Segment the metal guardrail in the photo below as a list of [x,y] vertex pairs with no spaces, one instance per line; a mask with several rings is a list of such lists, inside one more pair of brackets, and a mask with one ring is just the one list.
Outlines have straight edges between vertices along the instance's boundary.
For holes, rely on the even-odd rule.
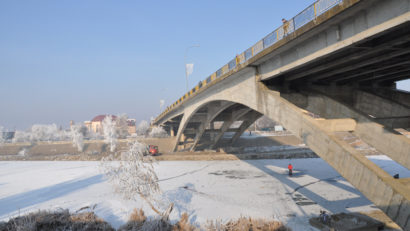
[[289,34],[304,26],[335,6],[343,2],[343,0],[318,0],[294,17],[275,30],[259,41],[253,46],[238,55],[227,64],[213,73],[187,93],[185,94],[175,102],[171,105],[166,108],[157,118],[161,117],[180,104],[184,101],[197,93],[200,89],[205,87],[223,75],[234,69],[238,67],[238,64],[242,64],[257,54],[281,40]]

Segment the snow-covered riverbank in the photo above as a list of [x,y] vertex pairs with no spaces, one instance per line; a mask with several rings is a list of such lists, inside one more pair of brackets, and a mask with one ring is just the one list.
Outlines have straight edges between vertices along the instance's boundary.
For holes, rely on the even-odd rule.
[[[184,212],[190,214],[191,221],[201,223],[215,219],[226,220],[243,216],[274,218],[282,221],[294,230],[309,230],[308,218],[319,214],[319,209],[325,209],[332,213],[355,211],[365,211],[375,209],[371,202],[355,189],[324,161],[318,158],[311,159],[291,159],[295,171],[294,177],[287,176],[287,166],[290,160],[204,161],[161,161],[155,166],[160,180],[160,185],[167,199],[175,203],[175,207],[170,219],[176,219]],[[0,220],[6,220],[10,217],[41,209],[51,209],[66,208],[75,211],[85,206],[97,205],[95,209],[96,214],[117,227],[124,223],[134,208],[144,208],[148,215],[155,215],[143,202],[126,201],[112,191],[112,186],[106,181],[99,168],[99,162],[49,162],[45,161],[33,162],[12,162],[0,162]],[[410,177],[409,171],[399,166],[385,156],[370,156],[369,158],[391,174],[399,173],[401,177]]]

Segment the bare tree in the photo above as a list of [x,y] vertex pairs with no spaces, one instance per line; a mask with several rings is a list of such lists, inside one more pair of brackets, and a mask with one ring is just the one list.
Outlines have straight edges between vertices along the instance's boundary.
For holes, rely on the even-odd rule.
[[113,152],[116,148],[117,141],[116,124],[113,120],[112,116],[106,116],[102,122],[103,132],[105,143],[110,144],[110,151]]
[[153,166],[154,160],[152,157],[143,155],[146,150],[146,145],[142,144],[137,141],[135,141],[129,144],[129,148],[127,151],[121,152],[120,160],[115,162],[114,161],[114,155],[102,159],[101,164],[102,169],[108,179],[113,185],[116,192],[122,195],[125,199],[138,200],[138,198],[142,198],[152,209],[152,210],[165,219],[168,219],[169,214],[172,210],[173,204],[171,203],[166,211],[161,213],[155,204],[159,204],[157,199],[162,194],[158,182],[158,178]]

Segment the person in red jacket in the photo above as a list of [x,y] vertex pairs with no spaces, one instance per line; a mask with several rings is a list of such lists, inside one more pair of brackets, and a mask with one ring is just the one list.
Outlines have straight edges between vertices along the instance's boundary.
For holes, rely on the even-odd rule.
[[288,168],[289,172],[289,176],[292,176],[293,167],[291,163],[289,163]]

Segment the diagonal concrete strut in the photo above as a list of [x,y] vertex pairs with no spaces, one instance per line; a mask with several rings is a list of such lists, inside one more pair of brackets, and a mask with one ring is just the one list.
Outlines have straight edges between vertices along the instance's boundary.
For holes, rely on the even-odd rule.
[[384,212],[394,221],[405,230],[410,230],[410,187],[396,180],[345,142],[339,140],[330,132],[323,129],[320,123],[310,116],[305,114],[304,111],[286,100],[280,96],[279,92],[271,91],[261,84],[259,84],[260,89],[258,106],[258,110],[270,118],[281,123],[294,134],[300,138],[317,154],[328,163],[361,192]]
[[222,103],[218,106],[215,106],[209,105],[208,112],[206,117],[207,118],[203,120],[199,127],[195,137],[194,142],[190,149],[190,151],[193,151],[195,149],[204,133],[207,125],[211,123],[216,117],[226,109],[234,104],[235,103],[224,101],[226,102],[220,102]]
[[215,147],[219,142],[223,136],[223,135],[230,127],[234,122],[239,120],[247,114],[247,113],[252,110],[249,108],[244,108],[244,109],[237,111],[232,112],[232,117],[230,120],[224,121],[224,122],[220,130],[220,131],[213,142],[212,146],[211,144],[211,149],[215,148]]
[[308,110],[321,115],[327,118],[353,118],[357,123],[354,133],[361,139],[403,166],[410,170],[410,139],[389,129],[382,125],[375,122],[375,120],[364,114],[322,93],[319,93],[313,96],[311,94],[308,98]]

